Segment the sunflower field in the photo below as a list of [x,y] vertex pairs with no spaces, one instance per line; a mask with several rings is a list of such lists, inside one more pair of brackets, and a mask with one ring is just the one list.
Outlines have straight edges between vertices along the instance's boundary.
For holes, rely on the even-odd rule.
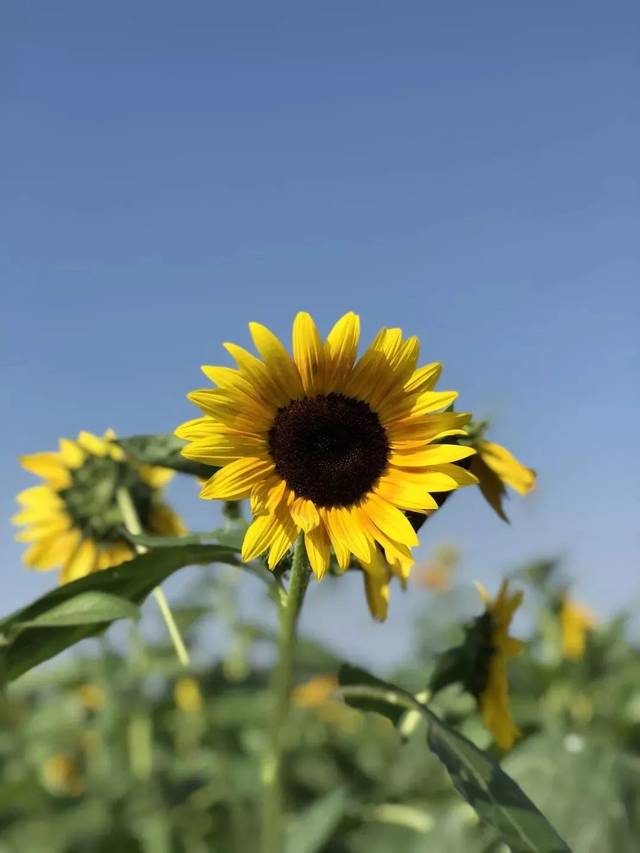
[[[490,438],[491,427],[466,410],[455,391],[437,389],[443,365],[419,361],[419,341],[394,328],[383,328],[368,347],[360,348],[360,319],[350,311],[322,338],[310,314],[299,312],[293,323],[291,353],[270,330],[256,322],[249,325],[256,353],[225,343],[236,367],[203,366],[209,385],[188,395],[200,414],[169,433],[124,436],[86,432],[20,458],[24,470],[37,478],[19,494],[15,523],[27,568],[58,573],[53,590],[0,620],[2,796],[0,800],[0,853],[81,853],[85,851],[268,853],[423,851],[632,853],[640,833],[640,658],[624,616],[606,623],[574,597],[555,559],[513,568],[496,589],[469,589],[457,579],[454,548],[436,550],[428,563],[416,567],[414,553],[434,513],[455,512],[455,491],[476,488],[503,522],[507,488],[524,497],[536,487],[536,472]],[[339,596],[345,573],[360,577],[373,633],[393,607],[393,595],[405,589],[422,600],[412,653],[392,671],[367,671],[305,636],[298,620],[320,582]],[[173,476],[188,477],[203,500],[221,508],[223,523],[211,530],[190,531],[166,498],[165,487]],[[247,620],[238,602],[244,586],[250,584],[274,619]],[[161,584],[188,565],[201,568],[176,600],[168,601]],[[138,627],[142,606],[158,608],[164,630],[150,637]],[[214,651],[202,639],[212,625],[224,639]],[[512,622],[518,610],[529,626],[517,637]]]

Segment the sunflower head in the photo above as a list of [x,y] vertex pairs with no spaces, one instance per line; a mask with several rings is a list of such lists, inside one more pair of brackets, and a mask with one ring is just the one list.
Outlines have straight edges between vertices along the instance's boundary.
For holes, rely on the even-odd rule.
[[123,521],[116,497],[117,489],[124,487],[129,491],[144,529],[159,533],[176,534],[183,532],[180,520],[161,500],[161,488],[172,476],[172,471],[138,464],[128,458],[114,440],[114,434],[108,430],[102,438],[87,432],[80,432],[76,440],[60,439],[59,451],[38,453],[21,457],[23,468],[43,478],[43,483],[25,490],[16,497],[22,509],[13,519],[13,523],[26,526],[17,536],[18,540],[30,543],[23,558],[28,567],[43,570],[61,567],[60,581],[64,583],[101,569],[116,565],[134,555],[132,547],[122,535]]
[[498,746],[504,750],[510,749],[519,733],[511,714],[509,703],[507,666],[510,660],[521,652],[523,645],[522,641],[509,636],[508,632],[514,613],[520,605],[523,597],[522,591],[509,592],[508,581],[503,581],[496,599],[491,599],[485,589],[478,584],[479,590],[485,606],[485,613],[480,618],[484,622],[487,654],[484,666],[479,669],[483,676],[483,683],[475,686],[485,724],[492,733]]
[[476,477],[455,463],[474,454],[474,449],[440,442],[446,436],[463,434],[469,416],[449,411],[457,393],[434,390],[442,368],[437,362],[418,368],[418,338],[404,338],[400,329],[383,329],[358,360],[359,318],[351,312],[340,319],[323,341],[309,313],[298,313],[293,324],[292,356],[274,334],[258,323],[249,323],[251,335],[260,358],[234,344],[225,344],[237,367],[203,367],[203,372],[217,387],[192,392],[188,398],[200,408],[203,415],[180,426],[175,434],[189,442],[182,452],[187,458],[221,468],[205,484],[200,496],[206,499],[235,500],[250,499],[253,518],[244,539],[242,555],[248,561],[266,552],[269,567],[273,569],[302,534],[309,563],[318,580],[326,573],[332,550],[340,570],[346,570],[354,557],[365,572],[368,598],[375,616],[385,618],[388,581],[392,574],[407,579],[417,538],[406,512],[430,513],[439,506],[432,495],[477,482]]

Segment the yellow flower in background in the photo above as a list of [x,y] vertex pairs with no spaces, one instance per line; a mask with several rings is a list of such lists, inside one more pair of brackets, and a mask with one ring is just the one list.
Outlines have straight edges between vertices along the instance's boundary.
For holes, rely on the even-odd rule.
[[509,636],[508,631],[514,614],[521,603],[523,596],[521,590],[509,595],[508,581],[503,581],[497,597],[492,600],[485,589],[479,584],[477,585],[485,607],[485,616],[489,622],[488,640],[490,648],[485,682],[479,697],[480,706],[486,727],[491,731],[498,746],[504,750],[510,749],[519,733],[511,714],[509,699],[507,667],[510,659],[518,655],[523,647],[522,641]]
[[428,588],[433,592],[442,593],[447,592],[451,589],[453,576],[460,559],[459,553],[455,547],[449,544],[444,544],[435,551],[433,558],[421,565],[415,576],[419,585]]
[[196,679],[190,676],[183,676],[177,680],[174,689],[174,701],[178,709],[186,713],[196,713],[202,710],[203,706],[203,700],[199,685]]
[[116,498],[117,489],[123,486],[128,489],[145,529],[158,534],[177,535],[185,532],[180,519],[161,499],[161,489],[173,475],[171,470],[134,464],[113,440],[115,435],[109,429],[102,438],[85,431],[80,432],[76,440],[60,439],[58,451],[37,453],[21,457],[22,467],[43,479],[43,483],[24,490],[16,498],[22,509],[11,521],[26,528],[17,534],[18,541],[30,543],[23,557],[26,566],[38,570],[61,569],[59,579],[61,583],[67,583],[95,571],[117,565],[133,556],[135,550],[121,534],[123,522]]
[[41,768],[41,776],[44,787],[51,793],[58,796],[79,797],[85,792],[85,781],[78,765],[73,756],[67,753],[56,753],[47,758]]
[[353,554],[365,571],[368,599],[375,616],[385,618],[388,580],[392,573],[406,580],[413,562],[411,550],[419,541],[403,510],[430,513],[438,506],[430,493],[450,491],[477,482],[476,477],[453,463],[473,455],[473,448],[436,443],[442,436],[463,434],[469,416],[445,411],[458,396],[454,391],[434,391],[442,367],[437,362],[418,368],[419,343],[416,337],[404,338],[400,329],[383,329],[358,361],[359,318],[351,312],[342,317],[323,341],[310,314],[301,312],[294,319],[292,341],[293,359],[275,335],[257,322],[248,325],[261,359],[235,344],[224,344],[238,368],[204,366],[202,370],[218,387],[188,394],[204,415],[177,428],[176,435],[190,442],[182,452],[187,458],[222,468],[206,482],[200,496],[205,499],[236,500],[249,498],[254,519],[245,535],[242,554],[246,562],[268,551],[268,566],[274,569],[302,532],[310,565],[318,580],[328,571],[331,549],[341,570],[348,569]]
[[565,658],[569,660],[578,660],[583,657],[586,647],[586,640],[588,632],[596,626],[596,615],[588,608],[570,599],[565,597],[561,606],[560,617],[563,653]]
[[322,674],[312,677],[307,681],[296,686],[292,692],[292,700],[295,705],[300,708],[313,708],[323,704],[330,699],[338,687],[338,680],[334,674]]
[[82,705],[86,710],[93,711],[99,710],[105,705],[106,699],[106,695],[104,689],[98,685],[88,684],[83,684],[78,689],[78,696]]
[[534,470],[525,466],[503,446],[481,439],[473,442],[473,446],[478,453],[471,459],[470,470],[477,476],[480,489],[487,502],[503,520],[509,521],[502,504],[503,499],[506,495],[506,485],[522,495],[526,495],[535,488],[537,478]]

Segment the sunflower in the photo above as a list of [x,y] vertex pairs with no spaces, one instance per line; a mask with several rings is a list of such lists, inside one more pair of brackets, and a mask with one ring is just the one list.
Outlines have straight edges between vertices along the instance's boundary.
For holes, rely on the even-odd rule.
[[66,583],[95,571],[117,565],[133,556],[135,550],[122,535],[123,521],[116,497],[117,488],[124,487],[128,489],[144,529],[160,534],[178,535],[184,532],[182,523],[173,510],[161,501],[162,488],[174,474],[167,469],[135,464],[113,440],[114,434],[109,430],[101,438],[85,431],[80,432],[76,440],[60,439],[58,452],[44,452],[20,457],[22,467],[44,479],[44,483],[26,489],[16,497],[22,509],[12,520],[15,524],[27,526],[17,536],[18,541],[31,543],[22,557],[27,566],[41,571],[61,567],[59,581]]
[[536,472],[522,463],[507,449],[499,444],[479,438],[470,442],[477,452],[475,456],[470,460],[470,469],[477,477],[480,490],[485,499],[494,510],[503,520],[509,521],[503,507],[503,500],[506,495],[506,485],[522,495],[526,495],[535,488],[537,480]]
[[560,614],[563,656],[568,660],[578,661],[585,655],[587,635],[596,625],[596,618],[594,613],[588,608],[570,598],[565,596],[562,602]]
[[453,391],[434,391],[442,367],[437,362],[417,368],[419,345],[417,337],[403,338],[401,329],[383,329],[358,361],[359,318],[351,312],[340,318],[323,342],[310,314],[301,311],[294,320],[292,339],[293,359],[275,335],[259,323],[249,323],[251,335],[261,359],[233,343],[224,344],[238,368],[203,366],[202,371],[218,387],[193,392],[187,396],[204,414],[180,426],[175,434],[189,442],[182,452],[189,459],[221,467],[202,487],[202,499],[238,500],[249,498],[253,520],[244,537],[242,556],[246,562],[266,552],[268,565],[273,570],[302,533],[310,567],[320,580],[327,571],[332,549],[340,570],[348,569],[353,554],[366,573],[368,599],[375,615],[385,616],[388,579],[392,573],[406,580],[413,561],[411,550],[419,540],[404,511],[433,512],[438,506],[431,493],[450,491],[477,482],[476,477],[454,463],[475,453],[472,448],[437,443],[444,436],[463,433],[470,416],[446,411],[458,395]]
[[498,746],[504,750],[509,750],[520,733],[512,718],[509,704],[507,668],[510,659],[518,655],[523,647],[522,641],[509,636],[508,632],[513,615],[521,603],[523,595],[521,590],[509,595],[508,581],[503,581],[497,596],[493,601],[481,584],[477,585],[485,606],[484,618],[487,630],[487,643],[488,657],[483,667],[484,672],[483,683],[478,693],[479,702],[485,724],[493,735]]

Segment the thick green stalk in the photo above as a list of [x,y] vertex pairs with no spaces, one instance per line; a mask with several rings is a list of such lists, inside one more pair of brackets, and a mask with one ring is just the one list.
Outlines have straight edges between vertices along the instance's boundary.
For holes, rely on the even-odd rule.
[[288,590],[281,597],[279,608],[278,658],[272,675],[271,688],[272,703],[268,743],[264,752],[262,768],[263,797],[262,820],[261,853],[283,853],[283,792],[282,765],[284,738],[290,703],[297,621],[311,573],[306,563],[303,537],[301,534],[295,544]]

